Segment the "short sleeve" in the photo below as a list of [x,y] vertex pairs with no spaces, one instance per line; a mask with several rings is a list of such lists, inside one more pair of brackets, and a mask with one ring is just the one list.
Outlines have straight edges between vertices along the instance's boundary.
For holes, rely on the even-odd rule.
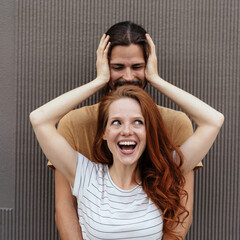
[[[165,125],[168,131],[170,137],[178,147],[182,145],[193,133],[193,130],[192,123],[188,116],[183,112],[174,110],[160,106],[158,106],[158,108],[163,119]],[[196,170],[202,167],[202,162],[201,162],[193,169]]]
[[96,164],[92,162],[80,153],[78,153],[77,165],[74,183],[74,185],[72,189],[72,194],[75,196],[79,196],[83,191],[80,190],[84,188],[84,187],[88,186],[91,178],[92,173],[94,169],[94,165],[96,165]]
[[72,112],[70,112],[70,113],[64,116],[60,121],[58,125],[58,131],[67,141],[71,146],[73,149],[77,150],[75,146],[74,139],[74,135],[72,131],[73,131],[71,120],[71,116]]
[[175,131],[173,131],[173,136],[172,136],[176,145],[179,146],[181,146],[193,133],[193,129],[192,124],[190,120],[185,113],[180,113],[173,123],[174,125]]

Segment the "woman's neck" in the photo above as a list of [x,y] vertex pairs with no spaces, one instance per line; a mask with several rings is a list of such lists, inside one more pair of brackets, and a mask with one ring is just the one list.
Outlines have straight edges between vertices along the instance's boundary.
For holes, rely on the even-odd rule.
[[117,166],[113,164],[110,168],[109,166],[109,173],[111,178],[115,185],[124,190],[130,190],[134,188],[135,186],[139,185],[141,181],[140,178],[140,174],[138,168],[136,172],[135,173],[135,168],[128,167],[124,166]]

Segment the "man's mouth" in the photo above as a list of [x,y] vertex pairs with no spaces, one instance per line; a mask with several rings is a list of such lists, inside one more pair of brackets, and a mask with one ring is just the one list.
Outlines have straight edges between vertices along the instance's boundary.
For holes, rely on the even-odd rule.
[[114,84],[114,89],[115,89],[120,86],[127,85],[133,85],[138,86],[142,88],[143,88],[143,84],[141,80],[137,79],[131,81],[127,81],[122,79],[119,79],[115,81]]

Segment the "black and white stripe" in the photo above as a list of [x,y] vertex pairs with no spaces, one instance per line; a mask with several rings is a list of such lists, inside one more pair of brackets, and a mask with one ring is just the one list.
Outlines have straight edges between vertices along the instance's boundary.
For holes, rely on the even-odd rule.
[[147,196],[140,185],[130,190],[123,190],[117,187],[113,182],[109,174],[108,166],[100,164],[96,164],[90,161],[79,153],[73,193],[78,198],[78,207],[79,221],[82,228],[83,238],[86,239],[105,239],[142,239],[161,239],[162,235],[163,220],[161,212]]

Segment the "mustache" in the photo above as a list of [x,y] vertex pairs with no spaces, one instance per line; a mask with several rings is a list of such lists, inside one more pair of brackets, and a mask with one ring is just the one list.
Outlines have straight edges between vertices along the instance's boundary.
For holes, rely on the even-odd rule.
[[141,80],[137,79],[131,80],[132,81],[128,81],[121,79],[119,79],[115,81],[114,84],[114,90],[117,90],[115,89],[121,86],[128,85],[133,85],[138,86],[142,88],[143,86],[143,82]]

